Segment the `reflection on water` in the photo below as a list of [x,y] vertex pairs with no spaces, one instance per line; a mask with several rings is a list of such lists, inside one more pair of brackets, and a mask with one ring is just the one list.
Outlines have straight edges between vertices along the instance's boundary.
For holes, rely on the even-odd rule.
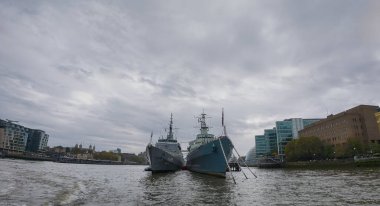
[[143,172],[145,166],[95,165],[64,164],[49,162],[37,162],[18,160],[0,159],[0,205],[380,205],[380,168],[361,168],[349,170],[286,170],[282,169],[268,170],[251,168],[258,175],[257,179],[252,176],[247,181],[241,173],[233,173],[237,182],[236,186],[228,175],[226,179],[185,171],[179,171],[174,173],[154,174],[150,172]]
[[172,194],[178,191],[177,185],[175,185],[175,181],[176,177],[175,173],[164,173],[152,174],[150,173],[143,178],[142,178],[140,182],[143,186],[143,194],[142,202],[147,204],[160,203],[170,202],[178,195],[174,195]]
[[190,176],[189,180],[190,184],[188,189],[192,192],[192,199],[193,201],[189,204],[193,204],[201,203],[208,204],[223,205],[225,204],[230,205],[233,203],[230,201],[236,199],[232,197],[234,195],[233,190],[235,186],[231,181],[218,177],[210,176],[202,174],[188,172],[189,176]]
[[143,203],[148,204],[158,203],[172,204],[180,203],[183,205],[210,204],[223,205],[231,203],[231,194],[232,196],[231,190],[235,185],[231,184],[228,180],[221,178],[194,173],[187,171],[180,171],[175,173],[164,173],[152,174],[150,173],[140,181],[144,189],[144,194]]

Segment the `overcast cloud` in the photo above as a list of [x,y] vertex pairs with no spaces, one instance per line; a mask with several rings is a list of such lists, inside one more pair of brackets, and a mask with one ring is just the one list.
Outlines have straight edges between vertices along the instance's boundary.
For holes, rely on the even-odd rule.
[[379,105],[380,101],[380,3],[376,1],[251,1],[19,1],[2,0],[0,6],[0,118],[18,120],[25,126],[42,129],[50,134],[49,146],[61,145],[72,146],[77,143],[95,144],[98,151],[121,148],[123,152],[142,152],[149,140],[150,132],[154,131],[154,140],[163,135],[172,111],[179,141],[186,145],[198,131],[195,116],[200,114],[203,108],[210,116],[211,132],[217,135],[221,134],[221,111],[224,106],[228,133],[239,151],[244,155],[254,144],[254,136],[275,125],[275,121],[293,117],[310,118],[320,118],[329,113],[337,113],[360,104]]

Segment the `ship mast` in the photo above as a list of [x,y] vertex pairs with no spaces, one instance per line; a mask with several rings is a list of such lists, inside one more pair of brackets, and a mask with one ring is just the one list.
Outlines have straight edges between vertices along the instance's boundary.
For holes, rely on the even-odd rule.
[[222,135],[227,136],[226,127],[224,123],[224,108],[222,108],[222,125],[224,134]]
[[173,140],[173,129],[172,124],[173,126],[173,121],[172,116],[173,116],[171,112],[171,117],[169,127],[169,133],[167,135],[167,139],[169,140]]
[[205,121],[206,117],[206,115],[204,112],[200,115],[202,116],[198,118],[198,122],[202,123],[201,124],[201,129],[200,127],[201,134],[207,135],[209,129],[206,124],[206,119]]

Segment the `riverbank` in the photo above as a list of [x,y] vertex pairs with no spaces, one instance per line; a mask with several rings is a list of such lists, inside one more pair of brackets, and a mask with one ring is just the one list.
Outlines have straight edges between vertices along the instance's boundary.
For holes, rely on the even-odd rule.
[[85,159],[67,158],[59,158],[55,160],[55,162],[62,163],[66,163],[83,164],[92,164],[109,165],[127,165],[123,162],[107,160],[101,160],[89,159]]
[[347,168],[368,167],[380,167],[380,159],[373,160],[368,160],[356,161],[352,158],[348,159],[344,159],[326,160],[306,161],[294,162],[288,162],[284,164],[284,168],[295,169],[326,169]]
[[17,159],[33,161],[48,161],[62,163],[83,164],[89,164],[110,165],[138,165],[137,163],[133,162],[123,162],[107,160],[86,159],[69,158],[65,158],[55,157],[57,158],[47,156],[42,154],[30,153],[26,154],[18,153],[6,153],[2,152],[0,156],[2,158]]
[[31,155],[15,154],[3,154],[2,158],[20,159],[24,160],[39,161],[54,161],[54,159],[50,157],[38,155]]

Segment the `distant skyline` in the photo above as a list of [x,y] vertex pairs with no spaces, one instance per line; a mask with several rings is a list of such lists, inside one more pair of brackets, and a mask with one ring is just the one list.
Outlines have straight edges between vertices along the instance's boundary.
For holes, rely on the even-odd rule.
[[15,120],[27,127],[44,130],[50,135],[49,146],[71,146],[82,143],[86,146],[95,144],[98,150],[114,150],[119,147],[124,152],[143,152],[153,130],[153,142],[166,133],[162,128],[167,127],[172,113],[178,139],[184,149],[198,131],[196,116],[203,110],[213,118],[208,120],[212,127],[209,131],[217,135],[221,134],[221,110],[225,109],[225,121],[228,133],[241,155],[245,155],[254,144],[254,136],[263,133],[264,129],[275,127],[275,121],[290,118],[323,118],[330,114],[335,114],[361,104],[379,105],[380,101],[380,1],[329,1],[236,1],[229,2],[213,1],[14,1],[2,0],[0,4],[0,118]]

